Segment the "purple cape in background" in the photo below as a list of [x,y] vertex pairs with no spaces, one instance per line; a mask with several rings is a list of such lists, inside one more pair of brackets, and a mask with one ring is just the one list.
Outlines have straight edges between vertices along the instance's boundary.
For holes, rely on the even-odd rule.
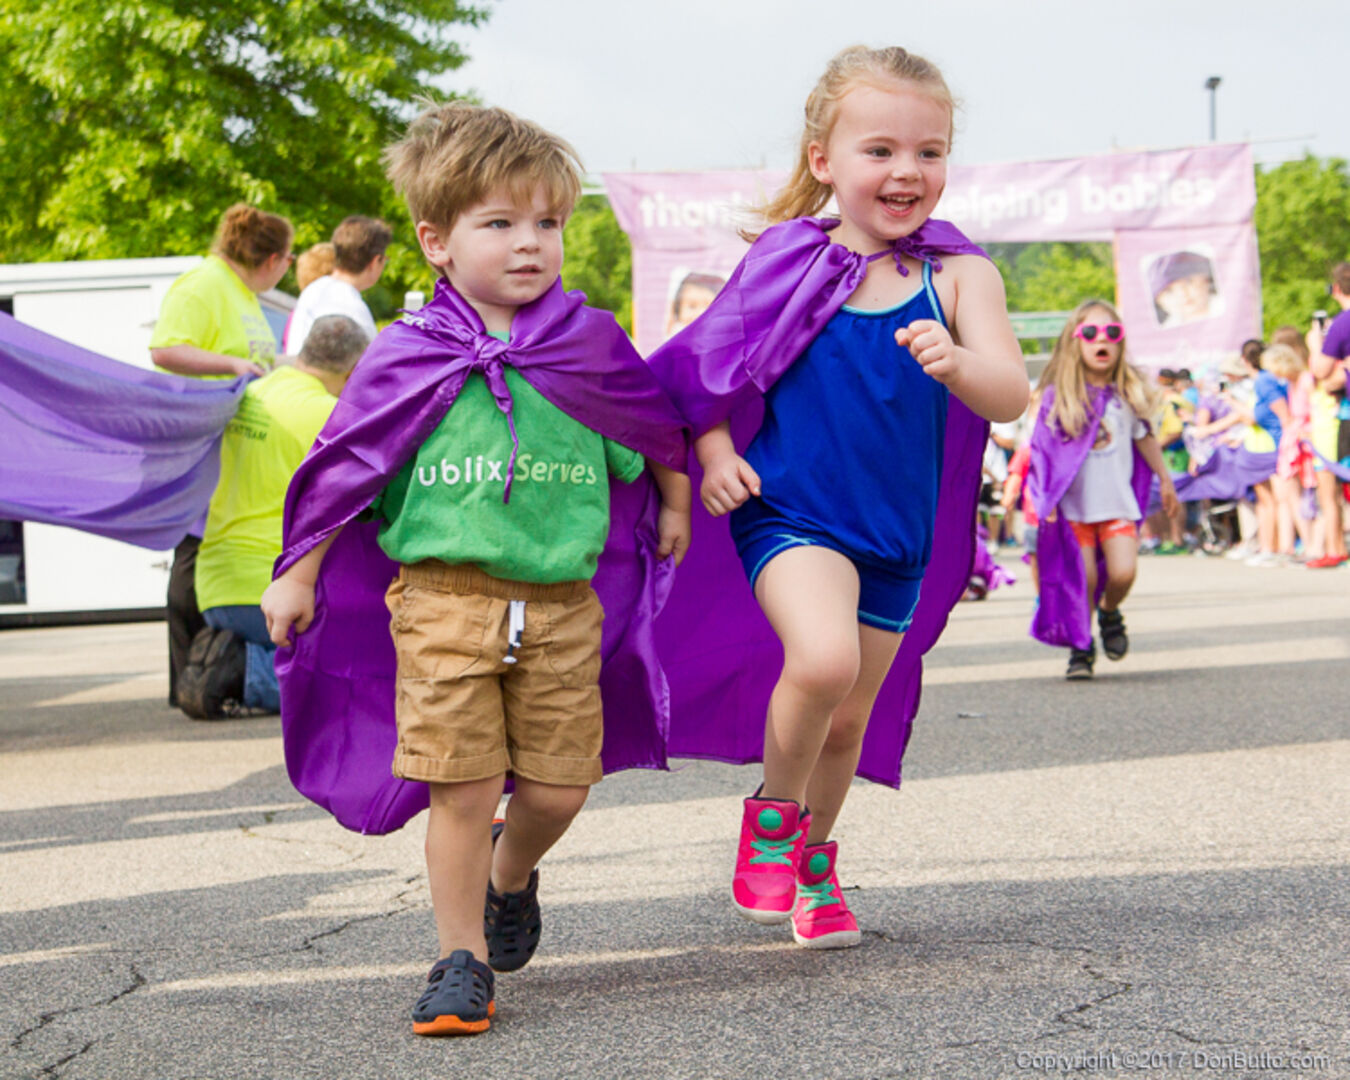
[[[729,418],[737,448],[743,450],[760,425],[763,395],[805,350],[863,279],[868,260],[829,239],[829,223],[807,218],[775,225],[760,236],[707,310],[650,357],[651,366],[699,435]],[[690,471],[695,490],[693,540],[657,626],[658,649],[671,684],[670,755],[743,763],[762,760],[766,705],[782,666],[782,648],[752,594],[730,537],[728,516],[710,517],[696,496],[702,476],[691,456]],[[923,654],[933,645],[967,585],[973,557],[976,508],[988,425],[951,395],[949,399],[943,468],[932,552],[914,619],[877,699],[863,745],[859,776],[898,787],[901,760],[919,702]],[[939,265],[940,254],[984,254],[952,225],[931,220],[902,244],[903,252]]]
[[[1099,422],[1115,390],[1108,386],[1097,389],[1087,403],[1087,417],[1078,436],[1069,440],[1050,417],[1056,391],[1050,386],[1044,394],[1032,437],[1028,495],[1039,517],[1036,552],[1039,568],[1039,600],[1032,620],[1031,635],[1045,644],[1090,649],[1092,642],[1085,569],[1077,539],[1067,518],[1057,512],[1059,504],[1084,463],[1096,437]],[[1132,445],[1133,455],[1132,488],[1140,508],[1148,506],[1149,484],[1153,474],[1136,445]],[[1098,550],[1097,594],[1092,603],[1098,602],[1106,580],[1103,558]]]
[[0,517],[67,526],[154,550],[171,550],[192,529],[200,530],[219,472],[219,443],[225,426],[233,416],[248,380],[203,380],[165,374],[121,363],[41,332],[0,313]]
[[[1255,452],[1242,447],[1219,445],[1194,475],[1185,471],[1171,474],[1179,501],[1188,502],[1203,500],[1234,501],[1248,499],[1254,485],[1269,479],[1276,473],[1277,452]],[[1150,483],[1149,514],[1156,512],[1161,507],[1160,486],[1155,476]]]
[[[277,650],[284,744],[290,778],[301,793],[331,811],[346,828],[377,834],[397,829],[428,804],[427,785],[395,778],[390,771],[395,748],[395,658],[383,594],[399,569],[376,544],[377,523],[354,521],[446,416],[470,372],[481,372],[504,412],[511,404],[502,369],[510,365],[547,399],[577,421],[661,463],[683,469],[688,446],[685,424],[610,314],[585,307],[582,293],[564,293],[560,284],[516,313],[509,345],[485,333],[480,317],[444,280],[427,306],[381,333],[357,366],[330,419],[288,488],[280,574],[337,528],[345,526],[326,554],[317,584],[315,620],[290,649]],[[668,693],[652,639],[652,622],[669,588],[672,566],[656,561],[658,494],[649,472],[631,484],[611,483],[611,530],[593,583],[605,609],[601,684],[605,717],[604,768],[664,767]]]

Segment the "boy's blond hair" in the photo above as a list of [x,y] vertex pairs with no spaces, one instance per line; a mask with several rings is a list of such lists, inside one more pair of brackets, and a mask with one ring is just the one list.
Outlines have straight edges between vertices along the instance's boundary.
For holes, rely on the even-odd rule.
[[402,139],[388,147],[383,154],[386,173],[399,195],[406,200],[414,225],[424,221],[440,229],[452,228],[459,215],[503,186],[519,203],[527,203],[541,186],[549,199],[550,210],[563,220],[569,216],[581,194],[581,166],[576,152],[567,142],[536,125],[499,108],[452,102],[428,107],[412,121]]

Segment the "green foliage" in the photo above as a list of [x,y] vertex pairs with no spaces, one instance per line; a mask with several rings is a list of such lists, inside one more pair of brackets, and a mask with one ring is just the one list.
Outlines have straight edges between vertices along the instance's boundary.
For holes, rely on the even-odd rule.
[[457,67],[466,57],[447,35],[454,26],[481,22],[482,10],[453,0],[6,0],[0,11],[0,109],[8,119],[0,130],[0,260],[10,262],[189,254],[206,250],[221,213],[233,202],[246,201],[289,217],[296,226],[296,250],[329,236],[336,223],[353,212],[383,216],[398,230],[381,292],[372,296],[377,315],[408,288],[430,283],[402,207],[383,177],[379,154],[401,129],[415,98],[429,92],[432,77]]
[[1070,310],[1087,298],[1114,299],[1115,289],[1112,246],[1109,242],[1073,243],[1054,242],[1029,244],[990,244],[986,246],[1002,273],[1008,294],[1008,309],[1014,312],[1045,312]]
[[1320,160],[1309,154],[1301,159],[1256,172],[1257,199],[1256,222],[1261,268],[1265,335],[1278,326],[1290,324],[1306,329],[1315,310],[1328,310],[1333,317],[1337,312],[1326,291],[1330,271],[1336,263],[1350,259],[1350,173],[1343,159]]
[[628,332],[632,330],[632,297],[631,246],[628,238],[619,225],[607,199],[602,195],[583,197],[568,221],[564,233],[564,260],[562,276],[565,289],[579,289],[587,294],[589,305],[613,312],[620,325]]

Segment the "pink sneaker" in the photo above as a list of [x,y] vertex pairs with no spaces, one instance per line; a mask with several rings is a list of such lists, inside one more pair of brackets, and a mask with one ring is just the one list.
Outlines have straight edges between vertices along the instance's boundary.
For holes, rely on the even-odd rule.
[[846,948],[860,944],[860,932],[856,921],[843,898],[835,871],[837,843],[829,842],[805,846],[801,854],[795,904],[792,912],[793,936],[797,943],[807,948],[820,949]]
[[733,902],[743,916],[758,923],[771,924],[785,922],[790,918],[796,894],[797,869],[810,819],[809,813],[803,814],[795,801],[758,798],[758,794],[744,800],[744,811],[733,884]]

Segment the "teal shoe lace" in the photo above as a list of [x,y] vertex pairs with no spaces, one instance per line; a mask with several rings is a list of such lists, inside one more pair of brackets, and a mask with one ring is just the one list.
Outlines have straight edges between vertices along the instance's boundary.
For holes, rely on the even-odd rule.
[[834,886],[831,880],[827,879],[815,885],[809,885],[798,881],[797,890],[798,900],[808,900],[806,910],[815,910],[822,907],[839,904],[843,902],[834,892]]
[[779,864],[791,867],[793,863],[791,857],[794,844],[803,834],[799,830],[791,836],[782,840],[753,840],[750,847],[757,853],[749,858],[749,864]]

